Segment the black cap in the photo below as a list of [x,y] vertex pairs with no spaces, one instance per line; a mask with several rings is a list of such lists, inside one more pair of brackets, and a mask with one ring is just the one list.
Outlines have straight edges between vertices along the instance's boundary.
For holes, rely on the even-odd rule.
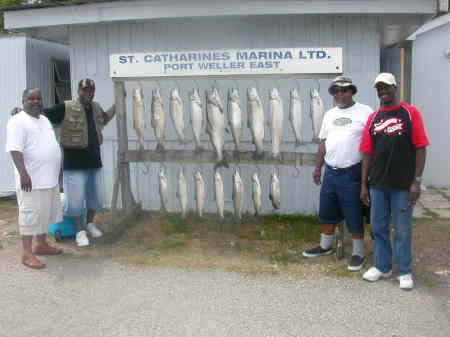
[[94,80],[88,78],[80,80],[80,81],[78,85],[79,90],[80,89],[91,88],[95,89],[95,84]]

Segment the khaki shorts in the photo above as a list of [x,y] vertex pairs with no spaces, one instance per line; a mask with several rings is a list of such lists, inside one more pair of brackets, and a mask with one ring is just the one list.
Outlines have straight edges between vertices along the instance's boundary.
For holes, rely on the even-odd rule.
[[59,190],[59,186],[55,186],[54,188],[33,190],[30,192],[25,192],[21,190],[17,190],[17,198],[19,210],[19,216],[18,220],[19,224],[19,230],[20,234],[30,236],[44,234],[48,232],[48,226],[62,220],[62,208]]

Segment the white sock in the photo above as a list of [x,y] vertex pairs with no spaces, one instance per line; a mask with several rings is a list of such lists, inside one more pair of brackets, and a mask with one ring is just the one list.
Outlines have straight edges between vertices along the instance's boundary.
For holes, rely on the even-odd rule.
[[321,248],[326,250],[331,248],[333,243],[334,235],[327,235],[322,233],[321,236],[320,242],[320,246]]
[[353,248],[352,255],[360,255],[358,256],[363,257],[365,256],[364,251],[364,239],[362,238],[360,239],[352,239],[353,243]]

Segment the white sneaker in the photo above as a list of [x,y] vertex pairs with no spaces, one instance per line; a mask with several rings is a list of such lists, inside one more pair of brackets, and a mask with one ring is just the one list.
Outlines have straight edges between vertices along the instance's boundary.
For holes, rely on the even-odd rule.
[[81,230],[83,231],[79,231],[76,235],[76,242],[78,247],[85,247],[90,245],[89,240],[87,236],[87,234],[85,230]]
[[377,281],[382,278],[387,278],[391,276],[392,272],[392,271],[386,272],[388,273],[383,273],[374,266],[373,265],[370,269],[363,274],[363,279],[368,281],[373,282]]
[[411,274],[406,274],[398,277],[397,278],[400,284],[400,286],[399,284],[400,289],[408,291],[413,289],[414,285],[414,282]]
[[86,227],[87,230],[90,236],[94,238],[98,238],[102,236],[103,234],[101,230],[93,223],[88,223]]

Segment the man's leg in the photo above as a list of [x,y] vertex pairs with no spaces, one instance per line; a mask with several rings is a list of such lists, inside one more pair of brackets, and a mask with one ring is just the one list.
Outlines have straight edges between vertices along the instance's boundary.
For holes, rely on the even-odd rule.
[[59,186],[55,186],[54,188],[50,189],[39,190],[40,198],[39,197],[40,218],[39,222],[40,228],[40,234],[36,234],[37,243],[33,252],[37,255],[58,255],[62,253],[62,249],[50,246],[47,241],[48,224],[56,223],[62,220],[61,203],[59,190]]
[[391,210],[390,209],[390,190],[372,188],[370,189],[371,211],[371,223],[375,239],[374,260],[374,266],[369,269],[363,276],[364,279],[370,281],[376,281],[381,278],[385,278],[391,276],[392,262],[392,251],[390,239],[390,230],[389,226]]
[[95,225],[94,220],[97,211],[101,211],[103,208],[103,184],[102,169],[94,169],[89,171],[88,175],[87,194],[86,198],[87,218],[87,229],[91,236],[95,238],[101,237],[103,235],[99,228]]
[[362,203],[360,199],[361,167],[359,166],[354,166],[354,167],[346,171],[340,173],[336,182],[336,190],[338,197],[339,203],[343,213],[348,231],[352,234],[352,254],[348,268],[351,271],[358,271],[362,269],[365,263],[364,238],[364,231],[363,220]]
[[40,261],[37,257],[33,255],[32,248],[32,244],[33,236],[39,232],[37,225],[39,218],[36,207],[36,203],[39,199],[38,196],[35,196],[36,192],[35,190],[29,192],[25,192],[21,190],[16,191],[19,212],[18,221],[19,229],[22,239],[22,255],[21,260],[24,265],[34,269],[40,269],[45,267],[44,263]]
[[409,190],[394,190],[391,194],[391,206],[394,224],[395,224],[394,251],[394,259],[398,267],[397,276],[400,282],[400,289],[409,290],[413,288],[414,284],[411,276],[412,272],[411,264],[412,258],[412,218],[413,208],[410,202]]
[[320,243],[318,247],[303,252],[303,256],[308,257],[315,257],[323,255],[327,255],[332,253],[332,246],[336,224],[341,221],[343,217],[338,202],[335,185],[335,178],[336,173],[331,169],[326,166],[320,193],[319,216],[319,220],[322,225],[321,228],[321,234]]
[[82,218],[84,210],[84,204],[86,192],[87,178],[86,170],[65,170],[63,174],[63,180],[65,197],[64,206],[64,216],[72,218],[77,229],[76,240],[78,246],[88,246],[89,242]]

